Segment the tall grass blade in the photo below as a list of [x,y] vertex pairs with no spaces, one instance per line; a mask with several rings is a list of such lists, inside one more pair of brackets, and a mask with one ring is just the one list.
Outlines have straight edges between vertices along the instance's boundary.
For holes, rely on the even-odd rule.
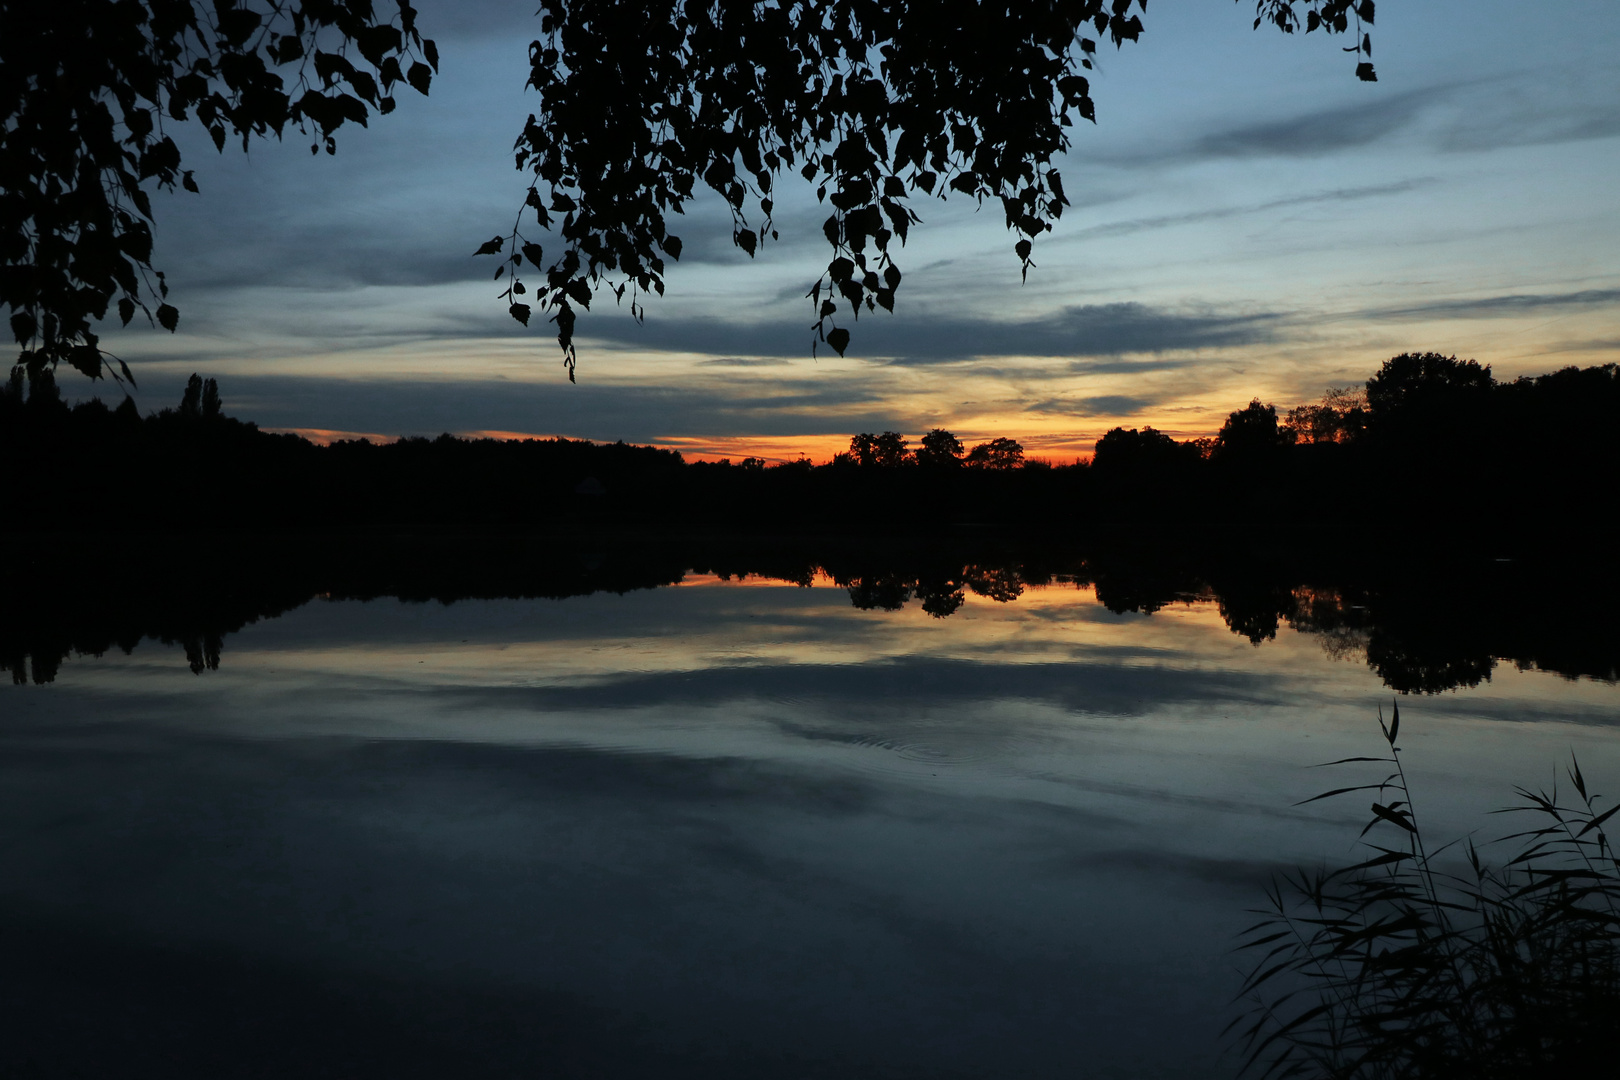
[[[1295,805],[1376,789],[1400,796],[1374,803],[1362,837],[1374,832],[1397,843],[1361,842],[1375,854],[1341,869],[1289,874],[1268,886],[1263,919],[1242,931],[1237,949],[1252,956],[1239,996],[1245,1010],[1226,1029],[1242,1056],[1242,1073],[1340,1080],[1529,1080],[1546,1076],[1613,1075],[1614,1033],[1620,1013],[1620,866],[1604,828],[1620,807],[1598,812],[1576,760],[1567,771],[1580,803],[1566,806],[1557,791],[1515,790],[1522,802],[1497,812],[1533,813],[1546,824],[1498,839],[1496,846],[1517,845],[1494,867],[1471,838],[1430,850],[1421,832],[1396,745],[1400,720],[1397,702],[1388,725],[1377,719],[1393,756],[1345,758],[1330,765],[1394,761],[1397,771],[1382,782],[1335,788]],[[1438,858],[1458,844],[1465,874],[1446,869]]]

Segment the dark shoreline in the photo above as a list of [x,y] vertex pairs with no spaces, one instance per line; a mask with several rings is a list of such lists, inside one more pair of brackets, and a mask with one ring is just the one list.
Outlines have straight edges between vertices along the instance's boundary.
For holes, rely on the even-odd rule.
[[935,428],[913,450],[898,432],[861,433],[829,463],[687,462],[676,452],[651,446],[566,439],[408,438],[382,445],[354,439],[321,446],[225,416],[215,387],[194,376],[179,407],[143,417],[129,398],[114,410],[95,400],[68,408],[50,378],[25,389],[17,374],[0,392],[0,450],[11,469],[5,525],[129,536],[138,533],[397,531],[439,536],[474,530],[566,535],[627,529],[658,536],[952,536],[974,523],[1102,543],[1123,532],[1129,544],[1229,545],[1228,534],[1249,546],[1379,548],[1421,538],[1422,544],[1525,551],[1582,541],[1592,529],[1606,529],[1620,471],[1620,366],[1573,368],[1499,385],[1480,365],[1432,354],[1401,354],[1368,380],[1364,396],[1340,390],[1280,417],[1257,399],[1231,414],[1217,437],[1180,442],[1152,429],[1114,428],[1098,440],[1094,460],[1064,465],[1026,459],[1016,441],[1000,437],[966,452],[952,433]]

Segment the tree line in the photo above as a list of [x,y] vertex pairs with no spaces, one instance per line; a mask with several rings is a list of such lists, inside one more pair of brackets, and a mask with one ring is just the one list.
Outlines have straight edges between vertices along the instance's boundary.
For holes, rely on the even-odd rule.
[[268,433],[226,414],[217,383],[193,376],[177,406],[143,416],[128,397],[114,409],[95,399],[69,407],[47,369],[25,379],[20,367],[0,390],[0,449],[12,471],[6,526],[13,531],[117,528],[286,530],[319,527],[634,524],[840,531],[984,524],[1161,529],[1171,525],[1225,523],[1264,532],[1392,528],[1421,532],[1461,528],[1555,532],[1603,522],[1613,476],[1620,475],[1620,372],[1613,364],[1496,382],[1488,366],[1433,353],[1407,353],[1388,360],[1362,387],[1331,389],[1317,402],[1282,411],[1257,399],[1231,413],[1215,436],[1179,441],[1152,428],[1115,427],[1099,440],[1092,460],[1063,465],[1026,457],[1017,440],[1000,436],[967,448],[955,434],[936,427],[913,444],[901,432],[860,433],[828,463],[692,462],[658,447],[564,439],[406,438],[386,445],[351,439],[321,447],[295,435]]
[[1488,365],[1431,352],[1395,355],[1361,386],[1330,389],[1320,400],[1284,412],[1257,399],[1230,414],[1215,437],[1178,441],[1152,428],[1115,428],[1100,438],[1092,461],[1095,499],[1127,516],[1161,518],[1190,506],[1217,516],[1288,522],[1343,523],[1351,513],[1376,513],[1392,525],[1421,530],[1446,518],[1480,524],[1537,514],[1519,525],[1551,531],[1573,523],[1606,520],[1609,482],[1620,462],[1620,444],[1611,436],[1620,417],[1620,369],[1610,364],[1496,382]]

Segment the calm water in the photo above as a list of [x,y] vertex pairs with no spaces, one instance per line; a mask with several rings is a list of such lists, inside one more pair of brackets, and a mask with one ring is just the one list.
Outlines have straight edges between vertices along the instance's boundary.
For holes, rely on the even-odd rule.
[[[1110,612],[1083,582],[968,592],[954,614],[855,608],[845,587],[693,575],[670,587],[551,600],[313,601],[225,636],[218,669],[194,674],[181,646],[156,642],[65,660],[52,683],[0,687],[0,929],[5,957],[0,1063],[18,1075],[419,1076],[1213,1077],[1234,1071],[1218,1040],[1238,981],[1229,946],[1272,871],[1351,856],[1364,803],[1292,805],[1342,779],[1306,765],[1379,749],[1375,712],[1392,698],[1355,633],[1281,628],[1258,646],[1231,630],[1215,599],[1184,598],[1150,614]],[[1505,832],[1483,812],[1509,801],[1513,784],[1545,784],[1574,751],[1595,787],[1620,794],[1620,686],[1500,663],[1479,686],[1401,699],[1406,759],[1432,832]]]

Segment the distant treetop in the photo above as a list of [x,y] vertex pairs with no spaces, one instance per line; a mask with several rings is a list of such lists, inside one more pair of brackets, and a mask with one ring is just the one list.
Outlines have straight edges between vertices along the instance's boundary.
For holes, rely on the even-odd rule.
[[1494,385],[1490,365],[1482,366],[1472,359],[1463,361],[1434,352],[1404,353],[1389,359],[1366,383],[1366,402],[1374,417],[1389,416],[1413,407],[1432,405],[1457,394],[1468,394],[1488,390]]

